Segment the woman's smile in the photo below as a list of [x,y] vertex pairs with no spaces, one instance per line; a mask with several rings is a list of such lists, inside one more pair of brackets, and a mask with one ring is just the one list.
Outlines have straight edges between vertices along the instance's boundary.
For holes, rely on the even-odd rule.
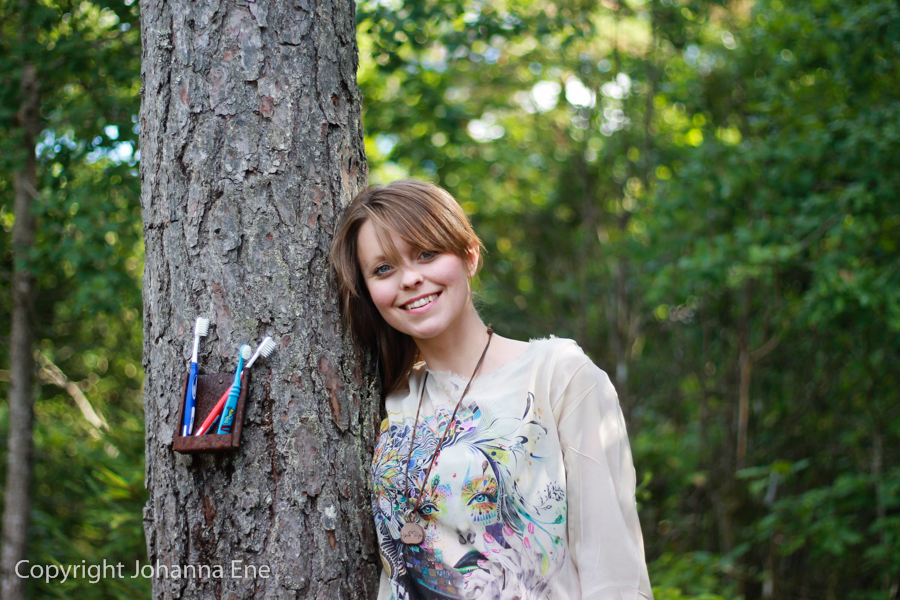
[[419,314],[426,312],[440,295],[440,293],[434,293],[423,296],[421,296],[401,306],[402,309]]

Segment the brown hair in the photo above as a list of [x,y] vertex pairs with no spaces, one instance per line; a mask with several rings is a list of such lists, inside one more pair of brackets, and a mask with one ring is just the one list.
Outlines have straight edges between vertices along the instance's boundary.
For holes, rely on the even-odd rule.
[[[418,356],[418,350],[412,338],[387,324],[372,302],[358,261],[357,242],[360,227],[368,220],[372,221],[379,242],[390,262],[400,262],[397,250],[390,238],[391,231],[415,249],[454,254],[469,264],[472,248],[483,248],[467,217],[452,195],[437,185],[417,180],[398,180],[386,186],[371,186],[357,195],[347,208],[335,234],[331,251],[331,259],[340,295],[343,316],[357,343],[377,355],[384,393],[398,389],[405,381]],[[481,251],[476,271],[481,265]]]

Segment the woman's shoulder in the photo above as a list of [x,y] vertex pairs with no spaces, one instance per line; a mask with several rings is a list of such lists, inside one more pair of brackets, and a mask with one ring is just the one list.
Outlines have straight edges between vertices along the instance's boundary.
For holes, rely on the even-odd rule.
[[567,338],[562,338],[551,335],[547,338],[531,339],[530,344],[536,345],[536,354],[539,356],[552,367],[560,367],[571,366],[576,367],[586,363],[592,362],[575,340]]
[[541,345],[538,352],[540,362],[536,373],[537,377],[536,381],[538,389],[546,390],[550,398],[558,400],[567,391],[576,393],[580,390],[589,388],[612,389],[612,385],[608,374],[589,357],[575,340],[552,336],[549,338],[531,341]]

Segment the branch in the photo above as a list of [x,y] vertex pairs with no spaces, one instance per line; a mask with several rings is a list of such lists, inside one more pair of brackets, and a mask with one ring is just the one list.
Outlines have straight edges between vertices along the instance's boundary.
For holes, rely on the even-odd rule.
[[69,380],[61,370],[44,354],[44,353],[37,351],[35,357],[41,368],[39,373],[42,380],[66,390],[72,397],[86,419],[93,427],[91,433],[93,437],[99,438],[99,429],[109,430],[108,424],[93,408],[89,401],[77,385]]
[[643,323],[643,316],[639,313],[633,317],[629,325],[627,336],[626,355],[630,360],[631,356],[632,348],[639,334],[641,324]]
[[755,362],[761,359],[777,347],[780,342],[780,337],[775,336],[757,349],[749,353],[751,362]]
[[30,181],[26,180],[25,179],[24,184],[25,189],[28,193],[34,200],[38,201],[42,200],[42,199],[39,193],[35,188]]
[[799,252],[805,249],[813,242],[826,232],[837,220],[844,216],[844,212],[840,212],[833,215],[823,223],[814,231],[798,242],[794,248],[795,252]]

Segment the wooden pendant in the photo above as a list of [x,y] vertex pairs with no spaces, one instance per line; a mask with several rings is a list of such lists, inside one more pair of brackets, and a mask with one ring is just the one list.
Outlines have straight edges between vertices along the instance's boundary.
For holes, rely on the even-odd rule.
[[419,545],[424,541],[425,535],[424,529],[418,523],[408,522],[401,527],[400,538],[403,543],[407,545]]

